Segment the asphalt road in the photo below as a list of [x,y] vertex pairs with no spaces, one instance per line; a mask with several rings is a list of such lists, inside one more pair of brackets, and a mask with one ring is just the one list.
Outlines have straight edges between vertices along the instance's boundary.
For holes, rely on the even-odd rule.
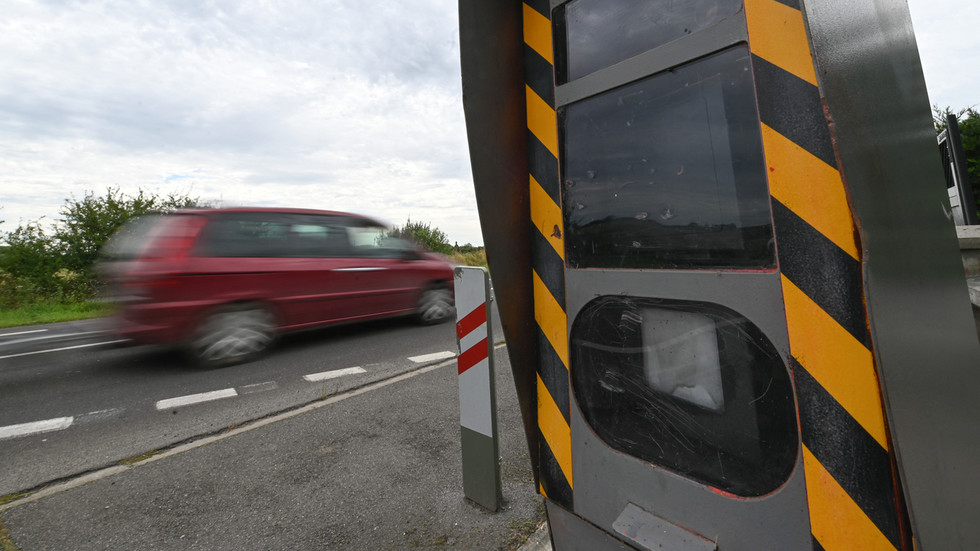
[[[97,321],[0,331],[0,496],[26,491],[32,497],[0,508],[0,528],[8,528],[10,541],[20,549],[402,549],[425,547],[452,549],[513,549],[541,520],[540,498],[534,493],[528,456],[505,349],[499,348],[497,378],[505,507],[494,515],[463,498],[459,446],[459,413],[453,324],[423,327],[404,320],[391,320],[309,332],[284,338],[270,355],[250,364],[204,371],[174,352],[146,347],[118,347]],[[159,450],[170,450],[124,468],[118,464]],[[80,486],[81,474],[96,480]],[[503,339],[495,318],[495,339]]]
[[[0,346],[0,465],[0,495],[32,489],[47,483],[115,463],[125,459],[247,422],[404,372],[455,354],[455,337],[452,323],[426,327],[401,319],[315,331],[286,337],[271,354],[253,363],[214,370],[202,370],[176,353],[144,347],[107,349],[93,344],[115,340],[111,335],[99,333],[98,321],[50,328],[49,332],[26,335],[33,340],[32,348]],[[26,329],[0,331],[0,343],[24,338]],[[318,379],[338,372],[357,371],[334,378]],[[211,397],[210,401],[188,405],[188,401]],[[41,431],[24,436],[10,436],[28,430]]]

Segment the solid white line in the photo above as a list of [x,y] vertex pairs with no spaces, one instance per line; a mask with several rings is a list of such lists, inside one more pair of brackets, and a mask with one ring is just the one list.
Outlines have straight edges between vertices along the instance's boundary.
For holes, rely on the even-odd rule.
[[20,335],[29,334],[49,331],[46,329],[39,329],[37,330],[32,330],[24,331],[9,333],[0,334],[0,338],[5,337]]
[[66,429],[72,425],[74,417],[63,417],[48,420],[32,422],[2,427],[0,427],[0,440],[25,436],[41,433],[62,430]]
[[118,340],[108,341],[65,347],[29,352],[0,356],[0,359],[5,359],[17,357],[33,355],[54,352],[77,349],[91,347],[114,344],[124,342],[125,342],[129,339],[120,339]]
[[426,362],[446,359],[455,357],[457,353],[449,351],[444,351],[435,353],[412,357],[407,358],[416,363],[422,363]]
[[238,394],[234,388],[230,388],[220,390],[167,399],[156,402],[155,406],[157,410],[162,410],[216,400],[238,396]]
[[344,376],[365,373],[367,372],[360,367],[354,367],[343,369],[305,375],[302,377],[309,382],[316,382]]

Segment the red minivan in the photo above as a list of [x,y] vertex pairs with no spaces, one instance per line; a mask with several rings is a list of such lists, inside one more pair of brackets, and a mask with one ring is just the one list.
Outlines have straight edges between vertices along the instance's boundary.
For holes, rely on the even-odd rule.
[[219,209],[191,209],[141,217],[123,227],[105,246],[100,266],[111,299],[118,303],[117,333],[139,343],[173,343],[185,347],[200,363],[211,366],[228,365],[250,360],[266,350],[278,333],[389,316],[414,315],[423,323],[439,323],[453,318],[453,267],[444,257],[417,249],[404,240],[391,237],[389,229],[372,219],[348,213],[300,209],[227,208]]

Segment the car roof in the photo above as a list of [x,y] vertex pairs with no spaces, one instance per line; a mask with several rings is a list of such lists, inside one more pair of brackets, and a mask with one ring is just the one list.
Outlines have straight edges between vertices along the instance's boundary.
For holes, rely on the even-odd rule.
[[214,208],[198,207],[196,208],[183,208],[170,211],[166,214],[193,214],[206,215],[224,213],[271,213],[304,214],[339,216],[360,219],[381,226],[387,225],[367,216],[346,212],[313,209],[299,208],[263,207],[228,207]]

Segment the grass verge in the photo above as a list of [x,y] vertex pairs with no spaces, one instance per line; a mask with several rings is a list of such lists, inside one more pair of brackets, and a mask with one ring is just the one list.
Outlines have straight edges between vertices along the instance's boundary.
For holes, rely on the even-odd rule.
[[4,525],[1,518],[0,521],[0,550],[5,551],[21,551],[13,542],[10,538],[9,532]]
[[0,328],[78,320],[106,316],[111,312],[111,307],[105,303],[90,301],[68,304],[42,303],[16,308],[0,310]]
[[115,464],[123,466],[128,465],[132,465],[144,460],[148,459],[156,455],[163,453],[163,450],[153,450],[145,453],[120,460]]

